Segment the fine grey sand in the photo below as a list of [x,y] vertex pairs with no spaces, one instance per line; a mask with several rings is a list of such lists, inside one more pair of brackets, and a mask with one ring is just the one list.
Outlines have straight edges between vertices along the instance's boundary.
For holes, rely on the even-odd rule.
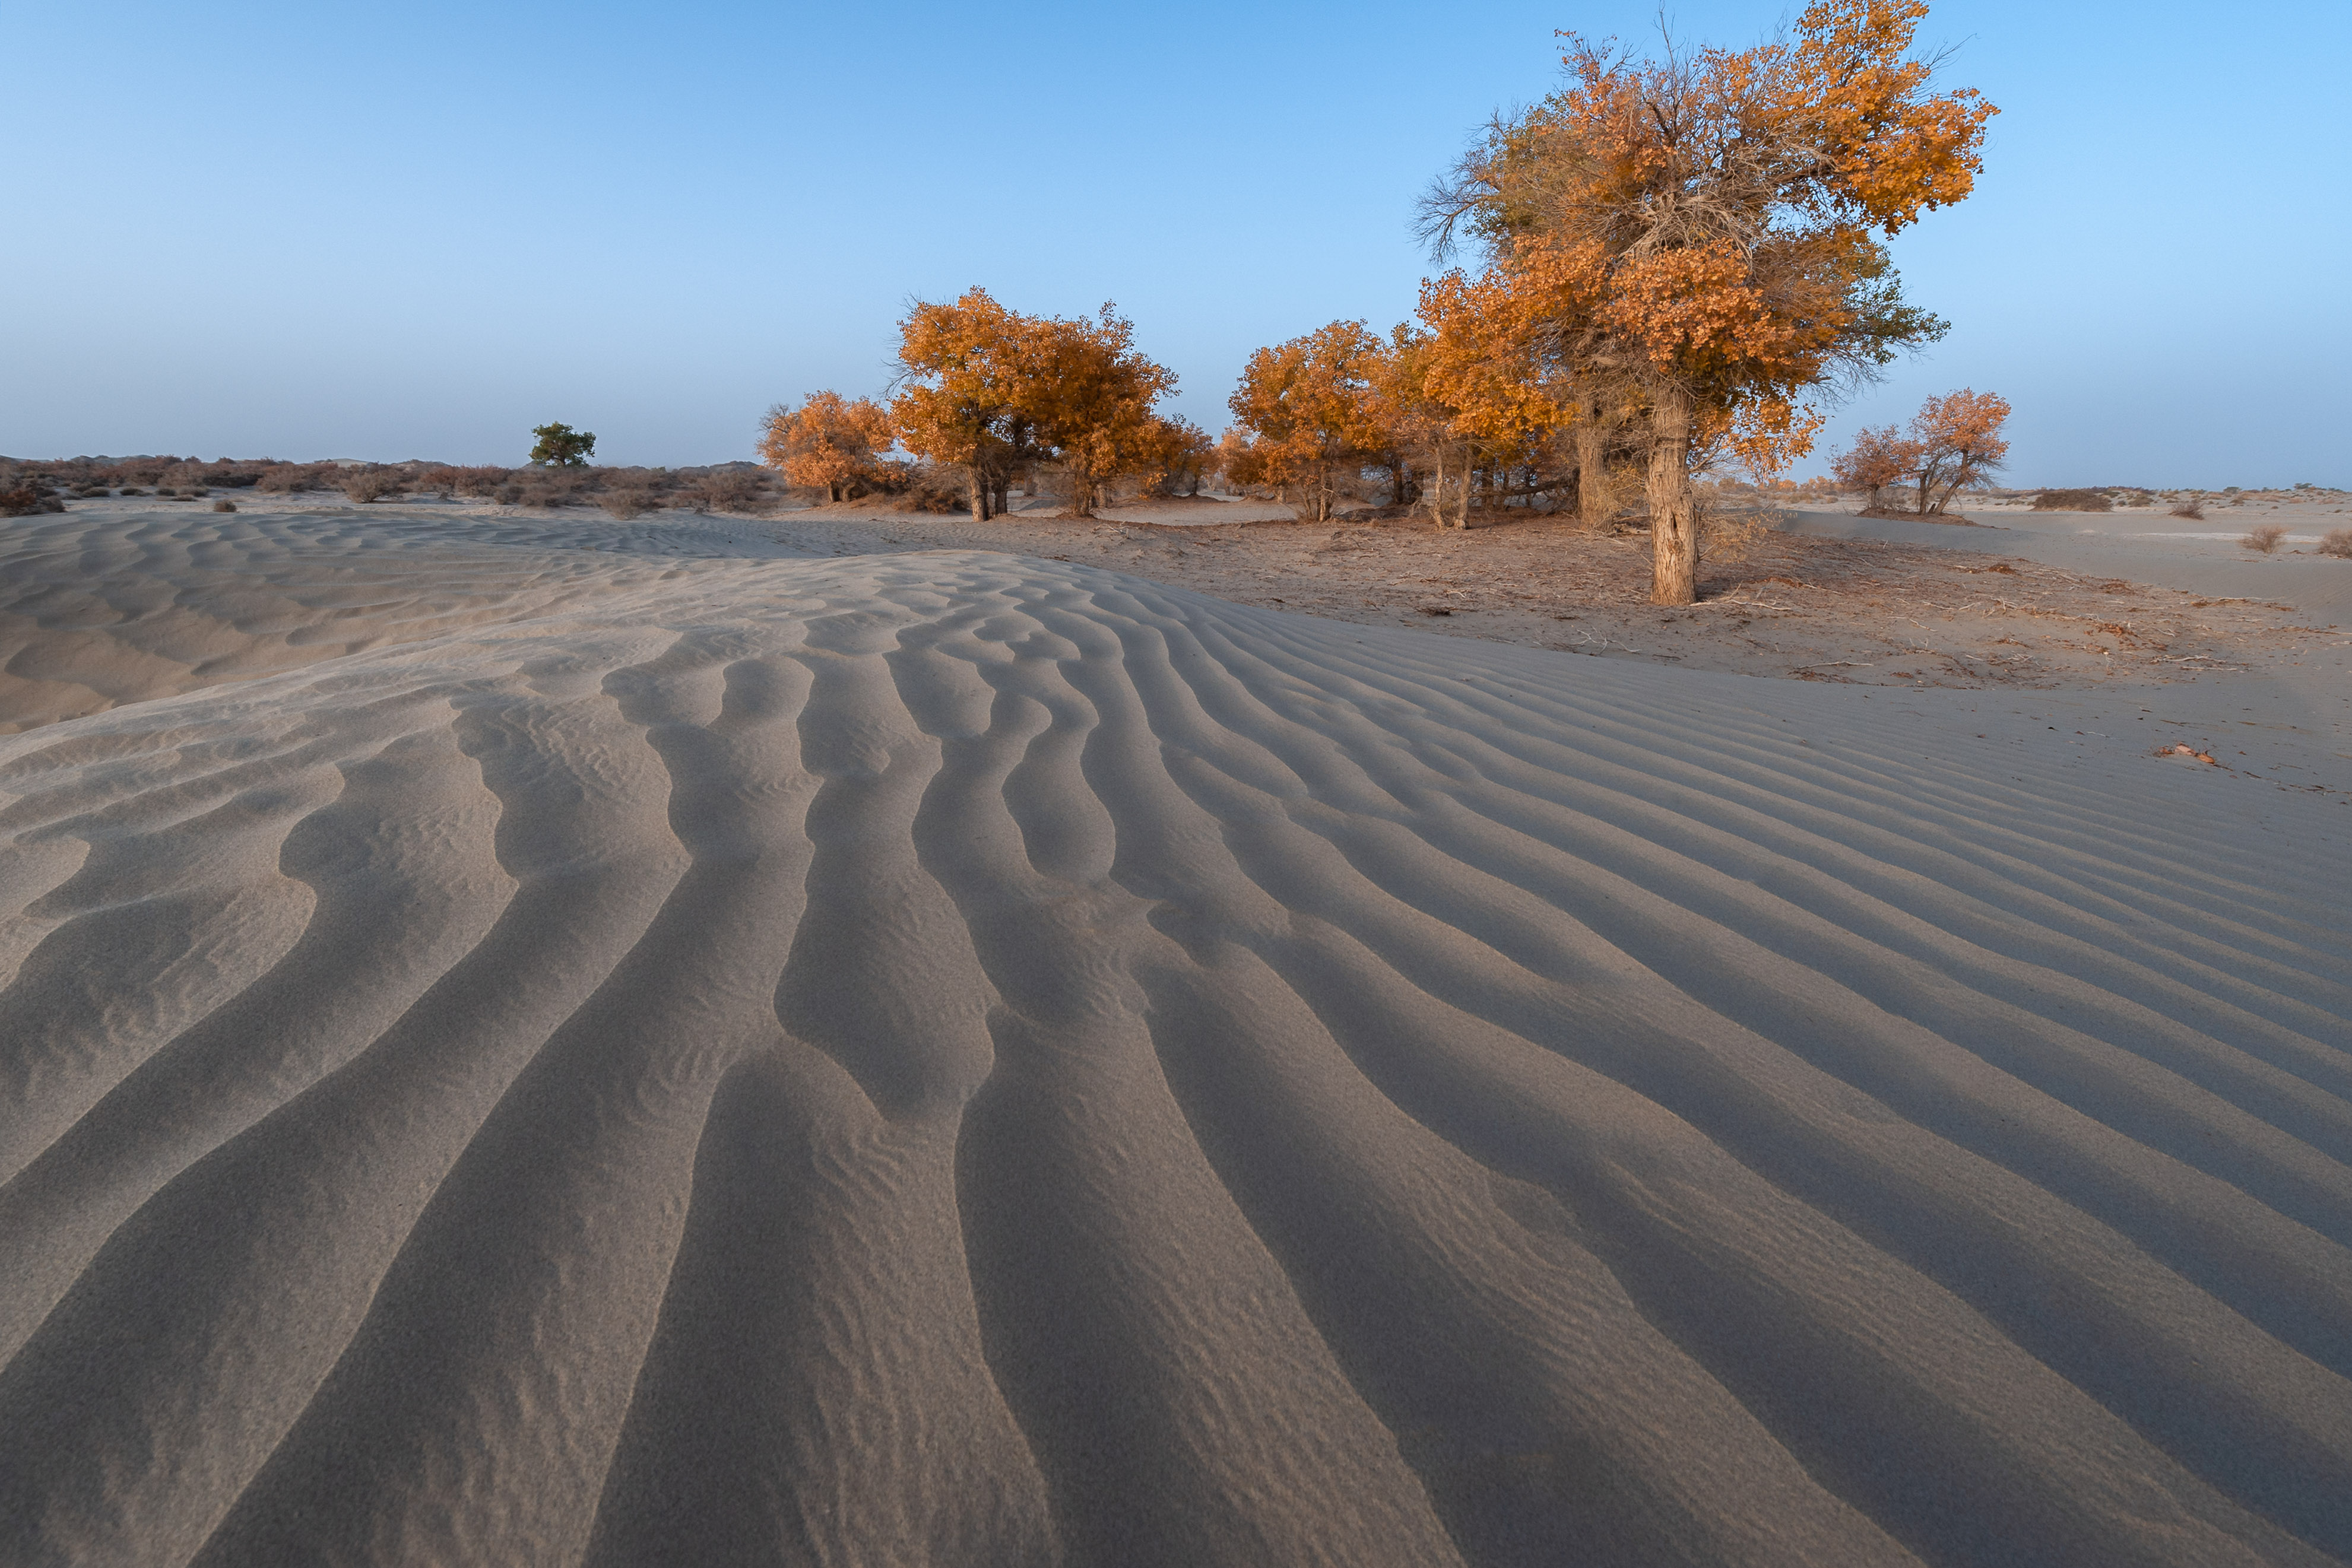
[[[2352,1563],[2352,969],[2346,794],[2059,721],[2139,706],[2145,692],[1868,688],[1656,666],[1247,606],[1091,564],[969,549],[810,558],[782,527],[82,512],[0,526],[0,1563],[175,1564],[2201,1564]],[[2313,730],[2271,758],[2352,750]]]

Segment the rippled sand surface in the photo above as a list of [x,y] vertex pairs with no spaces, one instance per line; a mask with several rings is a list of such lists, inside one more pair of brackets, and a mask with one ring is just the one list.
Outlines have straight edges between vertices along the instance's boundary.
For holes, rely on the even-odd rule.
[[2352,1559],[2352,983],[2340,806],[2314,796],[2261,830],[2213,807],[2203,776],[2156,768],[2104,789],[2057,751],[1950,746],[1840,689],[1706,676],[1252,610],[1095,568],[970,551],[805,560],[690,530],[431,534],[398,523],[131,518],[7,534],[0,876],[0,1562],[11,1563],[950,1564],[2321,1563]]

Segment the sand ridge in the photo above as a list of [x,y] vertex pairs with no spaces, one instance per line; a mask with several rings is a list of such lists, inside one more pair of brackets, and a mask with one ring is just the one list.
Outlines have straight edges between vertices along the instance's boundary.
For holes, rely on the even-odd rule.
[[[1639,667],[1247,608],[1091,566],[991,554],[582,562],[564,540],[435,541],[414,570],[370,562],[357,630],[302,637],[363,589],[316,561],[346,545],[257,532],[143,568],[209,635],[268,644],[276,672],[0,736],[0,1559],[13,1563],[2321,1563],[2352,1559],[2352,975],[2336,805],[2287,797],[2258,823],[2217,809],[2213,770],[2144,767],[2106,790],[2053,749],[1967,749],[1843,690]],[[224,612],[259,579],[285,620]],[[453,601],[450,572],[509,565]]]

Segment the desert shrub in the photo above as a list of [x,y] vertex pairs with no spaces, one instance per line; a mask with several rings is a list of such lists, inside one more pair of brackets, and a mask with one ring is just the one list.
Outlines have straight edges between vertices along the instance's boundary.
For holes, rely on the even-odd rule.
[[289,465],[267,470],[257,478],[256,488],[268,493],[288,493],[328,487],[330,468],[324,465]]
[[217,488],[240,488],[256,486],[262,475],[258,471],[214,467],[205,470],[199,476],[200,484]]
[[216,513],[236,513],[238,509],[236,504],[233,501],[224,498],[214,502],[212,510]]
[[2110,512],[2113,504],[2111,498],[2104,492],[2087,489],[2044,490],[2037,495],[2031,509],[2097,512]]
[[895,508],[901,511],[950,515],[968,511],[971,506],[968,483],[961,472],[946,466],[925,464],[888,476],[898,498]]
[[2170,516],[2197,520],[2202,520],[2205,515],[2200,501],[2193,499],[2174,505],[2170,509]]
[[379,470],[348,470],[343,474],[340,486],[348,498],[357,503],[371,503],[395,492],[397,476]]
[[41,503],[45,497],[31,485],[20,484],[0,491],[0,516],[16,517],[29,516],[42,510]]
[[1745,559],[1768,530],[1764,516],[1756,510],[1723,510],[1715,506],[1702,505],[1699,513],[1697,548],[1700,560],[1727,564]]
[[520,504],[530,507],[551,508],[575,504],[581,499],[581,493],[574,485],[552,480],[526,481],[520,487]]
[[2240,541],[2242,547],[2264,554],[2273,553],[2285,538],[2286,528],[2276,525],[2264,525],[2252,528]]
[[625,520],[639,517],[653,507],[652,498],[646,491],[634,488],[605,490],[598,497],[598,503],[607,513],[617,519]]
[[688,495],[698,509],[708,511],[747,511],[758,507],[763,499],[764,486],[760,475],[740,469],[726,469],[713,472],[698,477],[688,488]]
[[502,505],[516,505],[521,502],[525,494],[523,486],[514,483],[507,483],[496,486],[491,493],[492,499]]
[[2338,528],[2325,535],[2317,548],[2318,554],[2352,560],[2352,529]]
[[494,498],[512,483],[512,471],[499,466],[461,466],[451,470],[450,489],[456,494]]

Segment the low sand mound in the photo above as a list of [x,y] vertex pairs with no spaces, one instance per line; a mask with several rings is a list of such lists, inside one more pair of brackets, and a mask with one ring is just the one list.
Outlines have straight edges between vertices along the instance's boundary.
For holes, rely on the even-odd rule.
[[704,569],[709,559],[798,556],[743,526],[648,520],[627,524],[521,518],[436,518],[428,513],[122,514],[99,511],[0,522],[0,735],[136,702],[292,669],[340,655],[586,605],[616,589]]
[[948,553],[609,576],[514,618],[0,738],[0,1562],[13,1563],[1299,1564],[2322,1563],[2352,1554],[2352,976],[2337,855],[2216,823],[2188,790],[2092,800],[2056,759],[1925,756],[1861,721],[1856,693],[1690,675],[1251,611],[1087,567]]

